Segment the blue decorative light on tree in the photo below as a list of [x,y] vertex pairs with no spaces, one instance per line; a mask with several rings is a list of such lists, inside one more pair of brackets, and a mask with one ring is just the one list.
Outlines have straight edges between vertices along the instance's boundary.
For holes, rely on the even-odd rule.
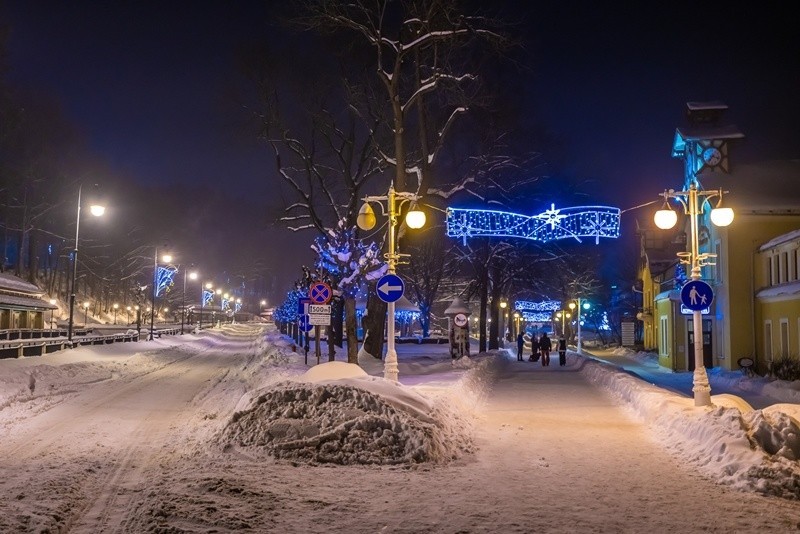
[[327,273],[333,283],[335,289],[348,298],[355,298],[361,284],[365,281],[378,279],[385,274],[388,267],[382,260],[380,248],[374,242],[367,245],[356,238],[356,228],[346,226],[346,220],[342,219],[337,224],[336,229],[328,229],[327,233],[316,238],[311,247],[318,255],[315,266],[318,271]]
[[551,208],[539,214],[530,216],[501,211],[448,208],[446,218],[447,236],[461,238],[465,245],[468,237],[515,237],[544,242],[567,238],[572,238],[580,242],[582,237],[594,237],[597,245],[600,238],[618,238],[620,229],[620,208],[604,206],[584,206],[556,209],[553,203]]
[[174,276],[178,269],[171,267],[166,267],[158,266],[156,273],[156,277],[155,281],[156,287],[156,291],[155,296],[157,297],[161,295],[164,291],[169,292],[170,288],[174,285]]

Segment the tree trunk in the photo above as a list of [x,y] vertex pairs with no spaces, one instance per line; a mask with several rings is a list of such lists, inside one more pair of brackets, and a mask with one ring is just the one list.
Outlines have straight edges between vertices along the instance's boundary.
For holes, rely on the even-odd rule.
[[348,363],[358,364],[358,349],[357,328],[356,305],[355,297],[347,297],[344,302],[346,328],[347,344],[347,359]]
[[375,283],[371,282],[369,288],[366,313],[363,319],[364,328],[365,332],[363,344],[363,350],[377,359],[382,359],[386,316],[387,311],[387,307],[386,303],[379,299],[375,291]]

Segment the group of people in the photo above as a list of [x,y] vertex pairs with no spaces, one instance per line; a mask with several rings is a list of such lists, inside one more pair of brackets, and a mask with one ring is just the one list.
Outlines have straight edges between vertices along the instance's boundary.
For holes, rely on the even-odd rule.
[[[545,332],[537,340],[535,336],[531,339],[532,352],[528,361],[535,362],[541,358],[543,368],[550,365],[550,353],[552,349],[552,342]],[[557,348],[559,356],[559,366],[566,366],[566,340],[562,335],[558,340]],[[518,346],[517,357],[518,361],[524,361],[524,334],[520,332],[517,337],[517,348]]]

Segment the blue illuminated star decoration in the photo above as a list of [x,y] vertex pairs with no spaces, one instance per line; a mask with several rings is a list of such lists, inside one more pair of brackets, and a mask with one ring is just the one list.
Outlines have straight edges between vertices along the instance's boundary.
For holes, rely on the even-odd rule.
[[177,271],[177,268],[159,266],[156,271],[155,282],[156,292],[156,296],[160,296],[164,292],[168,292],[174,284],[174,276]]
[[461,238],[465,246],[467,238],[480,237],[515,237],[544,242],[567,238],[572,238],[580,242],[582,237],[594,237],[597,245],[601,238],[618,238],[620,229],[620,208],[605,206],[582,206],[557,209],[552,203],[550,209],[538,214],[530,216],[503,211],[448,208],[446,217],[447,233],[449,237]]

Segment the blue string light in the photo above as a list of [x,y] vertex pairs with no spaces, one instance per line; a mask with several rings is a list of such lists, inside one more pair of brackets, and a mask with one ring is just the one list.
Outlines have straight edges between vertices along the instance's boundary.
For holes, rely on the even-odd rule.
[[214,292],[209,290],[204,289],[202,293],[203,305],[204,306],[208,305],[212,302],[213,298]]
[[572,237],[580,243],[582,237],[595,237],[595,244],[599,244],[600,238],[618,238],[620,229],[620,208],[604,206],[584,206],[557,209],[552,203],[551,208],[539,214],[530,216],[507,212],[491,210],[479,210],[448,208],[446,217],[447,233],[449,237],[461,238],[465,245],[467,238],[478,237],[515,237],[545,242]]
[[156,271],[156,297],[160,296],[164,291],[169,292],[170,289],[174,284],[173,278],[178,269],[169,267],[163,267],[159,266]]

